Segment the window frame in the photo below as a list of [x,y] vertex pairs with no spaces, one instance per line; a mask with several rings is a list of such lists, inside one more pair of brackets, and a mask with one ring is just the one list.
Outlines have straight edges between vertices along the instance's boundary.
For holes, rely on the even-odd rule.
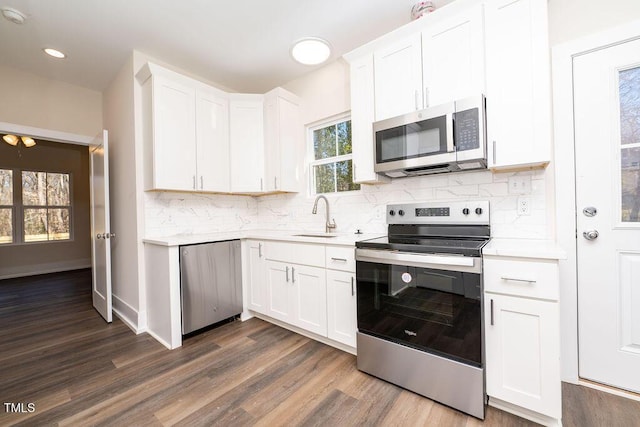
[[[11,170],[13,175],[13,195],[12,228],[13,234],[11,243],[6,243],[0,244],[0,247],[5,247],[17,245],[30,245],[75,242],[74,229],[74,212],[75,206],[73,181],[74,177],[73,172],[50,169],[26,168],[20,168],[4,167],[0,166],[0,169]],[[23,189],[22,172],[31,172],[51,174],[64,174],[69,175],[69,206],[44,205],[24,205],[23,200]],[[30,241],[25,240],[24,220],[25,216],[25,209],[68,209],[69,215],[69,239],[61,239]]]
[[[350,194],[361,190],[361,186],[353,181],[353,150],[351,153],[315,160],[314,145],[314,131],[336,125],[343,122],[351,122],[351,112],[344,112],[312,123],[306,127],[307,139],[307,158],[308,180],[308,190],[310,196],[322,195],[345,194]],[[316,192],[316,182],[315,178],[314,167],[329,164],[338,163],[350,160],[352,163],[352,168],[351,183],[355,184],[360,186],[360,188],[353,190],[338,191],[337,179],[337,175],[334,173],[334,185],[335,191],[323,193]]]
[[16,240],[16,206],[15,202],[16,196],[16,188],[15,169],[11,168],[0,167],[1,170],[11,171],[12,203],[11,205],[0,205],[0,210],[7,209],[11,211],[11,242],[4,243],[0,243],[0,247],[12,245],[17,243]]

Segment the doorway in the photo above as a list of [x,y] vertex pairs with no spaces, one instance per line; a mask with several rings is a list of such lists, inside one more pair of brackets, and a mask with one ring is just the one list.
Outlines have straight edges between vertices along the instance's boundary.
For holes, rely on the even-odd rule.
[[637,203],[640,196],[640,113],[640,35],[637,25],[627,25],[558,46],[553,51],[555,166],[557,234],[558,242],[568,253],[568,260],[561,262],[561,285],[562,380],[577,383],[587,383],[633,398],[640,389],[640,222]]

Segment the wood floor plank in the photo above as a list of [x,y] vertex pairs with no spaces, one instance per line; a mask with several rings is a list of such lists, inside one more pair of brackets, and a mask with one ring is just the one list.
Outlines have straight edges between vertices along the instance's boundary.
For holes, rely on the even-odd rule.
[[[529,427],[535,424],[491,407],[487,408],[484,422],[358,371],[355,357],[258,319],[229,323],[186,339],[182,348],[169,351],[146,334],[136,335],[119,319],[107,325],[91,306],[91,275],[88,270],[0,281],[0,364],[0,401],[34,403],[37,411],[29,413],[0,412],[0,426],[94,425],[99,426],[213,426],[446,426],[483,427],[490,426]],[[563,384],[563,425],[569,427],[640,426],[640,403],[585,387]]]

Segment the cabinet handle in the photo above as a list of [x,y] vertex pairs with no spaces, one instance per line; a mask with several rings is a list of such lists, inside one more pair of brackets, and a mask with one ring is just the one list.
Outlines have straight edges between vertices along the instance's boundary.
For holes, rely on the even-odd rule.
[[200,188],[203,189],[203,176],[200,176]]
[[520,282],[532,284],[536,283],[536,280],[524,279],[510,277],[506,276],[502,276],[501,279],[501,280],[510,281]]
[[277,177],[274,177],[274,188],[276,189],[278,188],[277,183]]
[[286,282],[289,282],[289,268],[287,265],[286,270]]
[[355,161],[354,163],[352,159],[352,179],[355,183],[357,180],[356,166]]
[[259,251],[259,258],[262,258],[262,245],[260,242],[258,247]]
[[355,295],[354,288],[354,279],[352,275],[351,280],[351,291],[353,297]]
[[192,178],[193,182],[193,189],[196,190],[196,177],[194,174]]
[[419,108],[419,99],[420,91],[416,89],[414,92],[415,110],[418,110]]
[[295,283],[295,268],[292,267],[292,283]]
[[343,258],[339,258],[331,257],[332,262],[333,261],[336,261],[347,262],[347,259]]
[[494,301],[492,298],[490,301],[490,325],[494,325]]
[[264,179],[260,178],[260,191],[263,191],[263,180]]
[[425,87],[424,94],[424,104],[425,108],[429,107],[429,88],[427,87]]
[[493,163],[495,166],[496,162],[496,142],[494,139],[492,142],[493,146],[493,150],[492,155]]

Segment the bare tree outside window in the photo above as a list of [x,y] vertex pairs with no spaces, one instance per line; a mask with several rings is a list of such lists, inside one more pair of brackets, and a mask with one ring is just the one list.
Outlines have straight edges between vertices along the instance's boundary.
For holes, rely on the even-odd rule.
[[12,243],[13,241],[13,190],[13,170],[0,169],[0,244]]
[[310,166],[311,173],[312,187],[315,194],[359,190],[361,185],[353,183],[353,171],[351,133],[351,121],[342,119],[336,122],[329,122],[311,129],[312,145],[314,156]]
[[70,192],[70,175],[62,173],[53,173],[30,171],[22,171],[22,196],[23,200],[24,242],[31,242],[57,240],[70,240],[70,215],[71,211]]
[[621,153],[621,214],[623,222],[640,222],[640,67],[619,72],[620,121],[621,141],[622,148]]

